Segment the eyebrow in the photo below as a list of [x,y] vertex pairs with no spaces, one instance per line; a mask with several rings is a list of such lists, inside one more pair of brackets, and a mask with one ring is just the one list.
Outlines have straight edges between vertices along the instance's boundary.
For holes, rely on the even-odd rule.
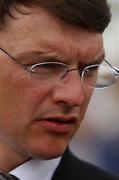
[[[34,60],[39,61],[41,57],[42,59],[42,63],[44,60],[45,62],[47,57],[47,63],[48,62],[54,61],[58,62],[61,61],[65,63],[66,63],[64,58],[62,58],[55,54],[53,55],[49,55],[49,53],[53,52],[51,51],[46,51],[48,52],[38,51],[40,50],[36,51],[23,52],[17,55],[16,57],[8,53],[8,55],[10,55],[10,57],[11,57],[16,60],[20,60],[20,63],[23,64],[28,64],[30,65],[31,63],[32,62],[28,63],[26,60],[28,60],[30,57],[30,60]],[[91,65],[101,64],[105,58],[105,54],[103,53],[101,56],[96,59],[95,60],[95,61],[90,60],[91,63],[83,63],[83,60],[81,63],[79,60],[79,65],[84,68]],[[23,61],[25,60],[25,63],[22,63],[22,59]],[[38,63],[37,61],[36,63]]]
[[[23,52],[15,56],[17,57],[14,57],[18,60],[22,60],[20,61],[25,60],[29,60],[30,57],[30,59],[39,60],[37,59],[43,55],[43,54],[45,54],[40,51],[31,51],[27,52]],[[25,63],[27,63],[26,61]]]
[[[15,57],[15,55],[11,55],[13,54],[11,53],[6,50],[3,50],[5,49],[0,47],[0,51],[1,50],[8,56],[12,59],[16,61],[18,60],[18,63],[23,64],[25,63],[21,63],[23,62],[21,61],[25,59],[26,61],[26,57],[29,58],[27,57],[31,57],[30,53],[35,53],[31,55],[33,55],[34,58],[34,55],[38,55],[38,51],[37,53],[35,52],[36,53],[32,52],[29,52],[25,53],[27,52],[23,53],[25,52],[17,54]],[[20,59],[20,63],[19,61]]]
[[86,67],[88,66],[101,64],[104,60],[105,58],[105,54],[102,54],[102,55],[94,60],[95,61],[90,60],[90,63],[83,63],[83,62],[79,64],[80,66],[85,68]]
[[16,60],[20,61],[21,64],[28,64],[26,65],[36,64],[42,62],[60,62],[67,63],[65,59],[65,58],[60,57],[63,55],[59,55],[54,53],[55,54],[50,54],[50,52],[34,51],[28,51],[30,52],[25,52],[17,55],[15,58]]

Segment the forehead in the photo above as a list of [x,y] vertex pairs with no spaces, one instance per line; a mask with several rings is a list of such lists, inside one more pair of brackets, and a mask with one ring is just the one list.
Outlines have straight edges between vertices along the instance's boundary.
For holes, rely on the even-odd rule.
[[97,58],[104,53],[103,46],[102,36],[100,33],[87,31],[79,27],[73,26],[66,23],[65,22],[54,15],[39,7],[37,8],[32,8],[20,7],[22,8],[29,13],[25,14],[19,13],[19,12],[13,9],[13,14],[16,18],[17,19],[13,19],[9,18],[7,25],[7,26],[4,30],[0,32],[0,37],[1,39],[0,46],[6,48],[15,55],[26,52],[26,53],[30,51],[31,52],[37,51],[45,54],[60,54],[65,57],[70,58],[74,58],[79,57],[82,59],[86,58],[84,59],[90,58],[88,59]]

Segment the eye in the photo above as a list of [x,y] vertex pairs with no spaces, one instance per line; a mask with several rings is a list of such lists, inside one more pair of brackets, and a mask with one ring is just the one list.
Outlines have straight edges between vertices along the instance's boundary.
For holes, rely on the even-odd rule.
[[46,63],[48,64],[44,64],[40,65],[40,67],[45,69],[54,70],[61,69],[63,67],[59,64],[55,63]]
[[84,69],[84,75],[89,78],[89,77],[96,76],[97,73],[99,68],[99,65],[94,65],[96,66],[90,66]]
[[52,74],[56,74],[60,73],[66,69],[65,65],[61,63],[52,62],[48,63],[50,62],[46,63],[40,63],[32,66],[31,68],[31,72],[32,72],[40,74],[47,74],[51,75]]

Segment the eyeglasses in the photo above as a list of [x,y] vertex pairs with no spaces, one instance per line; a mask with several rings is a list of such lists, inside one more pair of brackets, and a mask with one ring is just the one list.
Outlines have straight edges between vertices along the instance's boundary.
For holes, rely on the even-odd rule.
[[119,76],[119,69],[113,66],[107,61],[104,58],[104,63],[105,61],[106,65],[98,64],[88,66],[82,69],[80,68],[71,68],[67,65],[61,62],[43,62],[32,65],[23,64],[19,62],[10,54],[3,49],[1,47],[0,50],[10,57],[11,60],[20,65],[29,72],[37,79],[46,81],[46,82],[50,80],[50,82],[57,82],[58,78],[61,80],[65,79],[69,73],[69,72],[74,71],[78,71],[80,76],[79,76],[82,82],[90,88],[99,89],[105,88],[115,83],[116,81],[116,77]]

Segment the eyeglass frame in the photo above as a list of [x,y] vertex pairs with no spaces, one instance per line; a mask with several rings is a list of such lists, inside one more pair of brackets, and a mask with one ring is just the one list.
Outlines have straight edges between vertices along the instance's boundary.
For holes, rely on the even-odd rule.
[[[25,64],[21,63],[9,53],[7,51],[0,47],[0,50],[5,53],[9,58],[10,56],[10,60],[11,58],[16,64],[20,65],[29,72],[31,73],[35,73],[37,74],[36,72],[32,71],[33,68],[38,65],[44,65],[48,63],[52,64],[56,64],[56,63],[60,65],[62,65],[66,67],[66,70],[63,71],[65,71],[64,75],[63,75],[59,78],[63,79],[70,71],[74,71],[78,70],[80,73],[81,80],[83,77],[83,73],[86,69],[96,66],[100,66],[100,64],[97,64],[89,65],[83,68],[71,68],[67,65],[65,63],[59,62],[52,62],[54,61],[50,62],[52,61],[48,62],[42,62],[31,65],[29,64]],[[112,68],[115,72],[114,75],[117,76],[119,76],[119,69],[116,67],[115,67],[105,59],[103,61],[107,63],[111,69]],[[96,87],[92,87],[92,88],[97,89]],[[98,89],[100,89],[104,88],[102,87],[100,88]]]

